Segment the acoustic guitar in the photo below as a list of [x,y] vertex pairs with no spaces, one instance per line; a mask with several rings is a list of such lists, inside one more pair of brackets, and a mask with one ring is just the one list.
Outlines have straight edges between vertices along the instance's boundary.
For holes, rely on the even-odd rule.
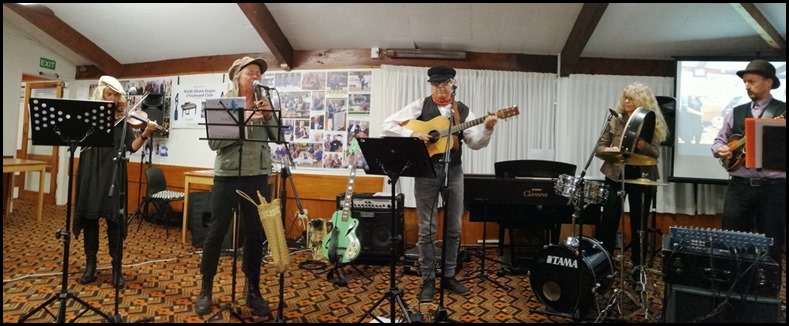
[[[428,153],[431,157],[437,154],[443,153],[448,141],[451,148],[454,146],[454,137],[446,137],[476,125],[483,123],[487,115],[481,117],[458,124],[450,127],[450,121],[445,117],[440,116],[427,121],[409,120],[402,124],[407,129],[424,133],[429,135],[430,139],[427,144]],[[518,106],[513,106],[498,110],[495,114],[498,119],[505,119],[515,116],[519,114]]]
[[351,210],[353,190],[357,159],[356,157],[360,150],[357,140],[355,138],[348,147],[350,176],[345,194],[345,199],[341,210],[336,211],[331,218],[330,230],[327,237],[324,237],[322,248],[324,256],[333,264],[344,264],[349,263],[358,257],[361,252],[361,246],[360,241],[356,234],[356,231],[359,225],[359,221],[351,216]]

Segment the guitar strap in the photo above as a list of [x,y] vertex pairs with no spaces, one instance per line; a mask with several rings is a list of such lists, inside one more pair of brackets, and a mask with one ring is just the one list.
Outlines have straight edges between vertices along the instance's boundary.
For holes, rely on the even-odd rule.
[[772,106],[768,103],[767,107],[765,109],[762,113],[759,118],[764,118],[769,119],[774,117],[775,116],[776,106]]
[[[453,101],[452,103],[453,111],[452,109],[454,119],[454,123],[455,125],[459,125],[460,123],[460,119],[458,105],[458,101]],[[460,148],[460,144],[459,137],[456,136],[458,135],[451,135],[451,137],[454,137],[452,151],[456,151]]]

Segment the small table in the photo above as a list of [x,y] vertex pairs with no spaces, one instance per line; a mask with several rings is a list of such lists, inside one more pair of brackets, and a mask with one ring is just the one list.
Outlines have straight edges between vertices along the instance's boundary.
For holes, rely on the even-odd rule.
[[[41,222],[43,211],[44,182],[47,164],[47,162],[12,158],[3,158],[3,174],[10,173],[32,171],[39,171],[39,177],[38,202],[37,218]],[[13,196],[13,181],[10,181],[5,200],[7,204]],[[9,214],[10,205],[6,205],[6,210],[5,214]],[[11,179],[13,180],[13,174]]]
[[182,234],[182,242],[186,245],[186,236],[188,225],[188,217],[190,186],[190,184],[199,184],[212,186],[214,182],[214,170],[199,170],[197,171],[193,171],[185,172],[184,191],[183,217]]

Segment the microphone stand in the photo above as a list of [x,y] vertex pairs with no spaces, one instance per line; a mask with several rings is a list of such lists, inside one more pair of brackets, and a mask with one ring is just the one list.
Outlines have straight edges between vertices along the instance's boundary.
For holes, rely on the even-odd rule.
[[[596,321],[597,321],[605,315],[609,309],[616,308],[616,311],[619,315],[620,319],[623,319],[621,305],[623,299],[619,299],[623,294],[634,303],[640,306],[640,302],[633,297],[632,294],[624,289],[620,289],[614,288],[614,293],[607,301],[604,309],[600,312]],[[624,236],[624,201],[626,196],[625,183],[625,168],[630,154],[622,151],[622,167],[620,173],[620,177],[619,184],[620,188],[617,193],[620,204],[620,228],[623,238]],[[620,254],[620,268],[619,272],[620,280],[620,287],[624,286],[624,245],[623,243]],[[608,122],[614,117],[621,119],[619,115],[613,115],[616,111],[609,109],[611,112],[607,121]]]
[[[443,167],[443,184],[441,190],[442,194],[444,214],[443,233],[443,243],[441,253],[441,274],[439,280],[440,288],[439,303],[435,315],[434,323],[444,322],[459,323],[449,318],[448,313],[444,304],[444,280],[446,271],[447,247],[447,237],[449,212],[448,205],[448,184],[451,159],[450,155],[452,146],[450,146],[453,134],[452,135],[451,130],[454,125],[454,121],[452,111],[448,117],[450,127],[447,136],[448,138],[445,145],[444,156],[441,160]],[[453,90],[450,103],[454,103],[456,86],[453,85]],[[453,106],[450,110],[454,110]]]
[[[281,216],[283,227],[286,223],[286,207],[287,191],[285,187],[285,179],[289,177],[291,178],[291,184],[294,188],[294,194],[295,192],[295,186],[292,182],[292,178],[287,164],[283,163],[281,173],[282,186],[281,207]],[[279,278],[278,283],[279,288],[278,309],[277,307],[278,312],[276,320],[277,323],[285,323],[284,310],[284,273],[279,273]],[[276,144],[284,144],[288,157],[288,161],[290,161],[290,155],[289,144],[284,139],[284,134],[282,130],[283,126],[282,121],[280,117],[272,113],[272,118],[275,119],[277,128],[277,139]],[[265,96],[271,106],[273,105],[271,100],[270,89],[262,86],[255,86],[258,87],[262,87],[265,91]],[[258,89],[254,90],[255,98],[257,100]],[[281,115],[281,110],[276,111]],[[269,248],[271,244],[269,241]]]
[[[113,170],[113,175],[108,195],[111,198],[115,196],[116,186],[118,190],[118,195],[115,199],[113,213],[117,216],[107,217],[108,219],[117,218],[117,241],[115,251],[117,256],[113,260],[112,269],[113,271],[112,284],[115,289],[115,301],[114,306],[115,314],[110,317],[110,323],[123,323],[123,318],[119,312],[119,299],[120,286],[119,281],[122,277],[123,243],[125,239],[124,228],[128,232],[126,219],[128,206],[127,195],[127,171],[123,168],[124,164],[128,161],[126,144],[127,124],[123,123],[118,152],[114,158],[115,162]],[[154,317],[147,317],[137,322],[152,322]],[[123,178],[119,178],[119,174],[123,174]]]

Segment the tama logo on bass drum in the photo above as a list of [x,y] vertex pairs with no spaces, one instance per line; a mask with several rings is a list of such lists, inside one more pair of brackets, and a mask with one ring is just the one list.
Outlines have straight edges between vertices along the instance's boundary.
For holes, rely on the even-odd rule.
[[548,264],[561,266],[565,267],[578,268],[577,261],[577,259],[548,255],[546,258],[546,263]]

